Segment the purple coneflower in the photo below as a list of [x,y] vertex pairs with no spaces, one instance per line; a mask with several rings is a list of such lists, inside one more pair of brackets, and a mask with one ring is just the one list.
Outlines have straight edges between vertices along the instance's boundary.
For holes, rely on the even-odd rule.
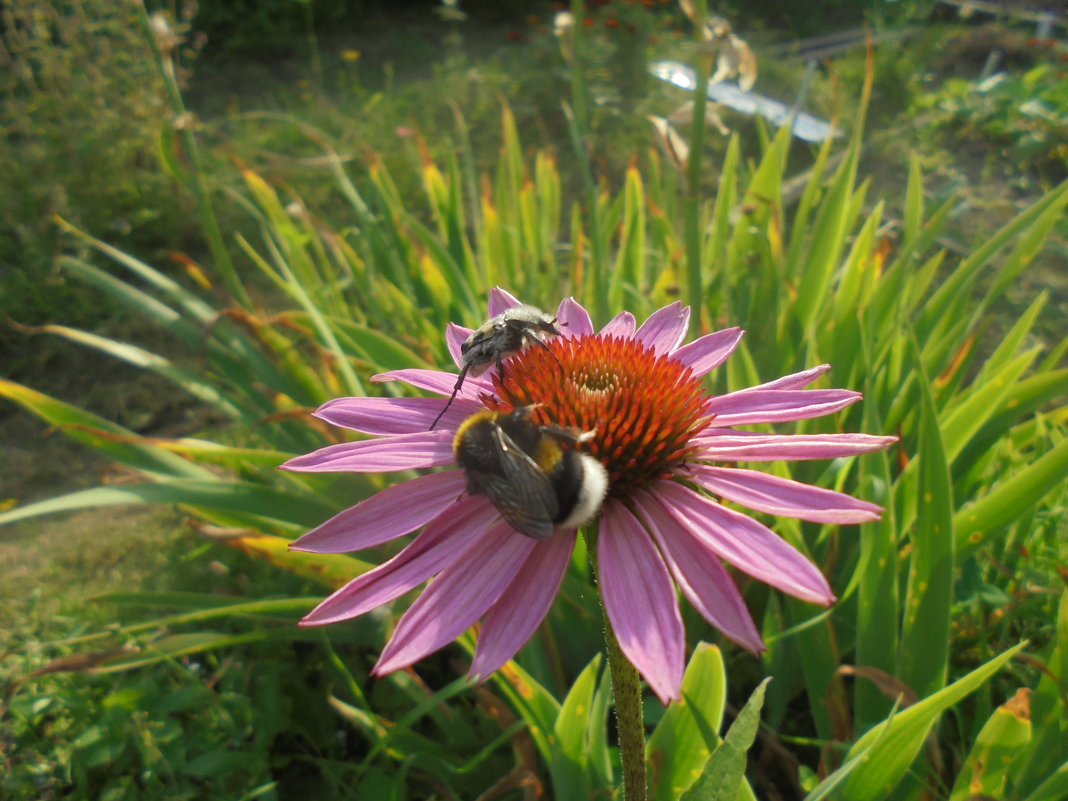
[[[577,445],[604,464],[611,481],[596,524],[599,583],[606,611],[624,653],[664,703],[679,696],[684,664],[685,637],[675,587],[723,634],[752,651],[763,650],[761,636],[723,562],[795,597],[828,606],[835,597],[816,565],[762,524],[720,502],[721,498],[756,511],[822,523],[855,524],[878,519],[881,508],[847,495],[724,463],[845,457],[885,448],[896,438],[854,434],[775,435],[742,431],[737,426],[794,421],[831,414],[861,399],[859,392],[803,389],[830,368],[824,365],[719,397],[706,393],[702,378],[728,358],[744,333],[736,327],[712,333],[683,346],[690,311],[677,302],[655,312],[638,328],[630,312],[621,313],[597,333],[584,307],[566,298],[556,312],[561,334],[508,359],[503,382],[495,371],[468,379],[434,431],[428,430],[452,392],[457,374],[427,369],[397,370],[374,377],[378,381],[400,380],[442,398],[342,398],[328,402],[314,414],[329,423],[376,437],[368,440],[330,446],[284,463],[288,470],[375,472],[456,466],[452,440],[461,424],[477,411],[531,407],[538,422],[596,434]],[[321,625],[350,619],[390,602],[430,578],[434,579],[399,621],[373,672],[379,676],[407,666],[447,644],[482,619],[471,675],[484,678],[510,660],[543,620],[566,573],[577,530],[562,528],[540,541],[514,531],[484,495],[468,495],[462,469],[433,472],[391,487],[346,510],[297,540],[293,548],[322,553],[350,552],[374,546],[421,528],[421,533],[396,556],[337,590],[304,618],[302,625]],[[450,324],[446,341],[460,366],[460,346],[472,331]],[[520,303],[501,289],[490,292],[490,316]]]

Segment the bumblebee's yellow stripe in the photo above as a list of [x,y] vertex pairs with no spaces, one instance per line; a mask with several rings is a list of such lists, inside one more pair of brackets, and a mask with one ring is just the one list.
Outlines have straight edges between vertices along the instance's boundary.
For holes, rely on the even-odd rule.
[[558,441],[552,437],[542,437],[538,442],[536,450],[535,460],[545,473],[551,476],[557,466],[564,456],[564,452]]
[[473,426],[485,420],[493,420],[498,416],[499,412],[491,410],[485,410],[476,413],[467,418],[458,428],[453,442],[454,456],[458,458],[460,446],[469,429]]

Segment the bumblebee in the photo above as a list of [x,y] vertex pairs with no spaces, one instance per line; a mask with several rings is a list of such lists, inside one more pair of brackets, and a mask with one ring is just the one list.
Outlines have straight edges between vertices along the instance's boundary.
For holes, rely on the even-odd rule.
[[509,524],[519,532],[535,539],[545,539],[558,528],[576,528],[591,519],[599,509],[608,488],[608,474],[603,465],[590,455],[576,450],[576,446],[590,439],[594,432],[578,434],[556,426],[535,424],[529,417],[534,405],[507,412],[489,410],[476,413],[461,424],[454,441],[454,452],[458,464],[465,470],[469,495],[485,494]]
[[480,375],[495,364],[499,374],[503,379],[503,360],[517,353],[529,345],[536,344],[549,349],[543,340],[544,336],[557,336],[561,332],[555,327],[556,320],[533,306],[522,304],[511,308],[490,319],[473,332],[461,346],[461,369],[450,399],[429,428],[433,430],[460,390],[468,374],[475,376]]

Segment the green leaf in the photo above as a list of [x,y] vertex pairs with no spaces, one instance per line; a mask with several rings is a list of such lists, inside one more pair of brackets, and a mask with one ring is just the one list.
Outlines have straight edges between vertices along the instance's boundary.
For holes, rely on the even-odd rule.
[[[149,442],[134,432],[89,412],[0,377],[0,395],[17,403],[46,422],[59,428],[74,439],[92,447],[125,464],[152,474],[192,478],[207,478],[213,476],[209,471]],[[17,510],[0,515],[0,523],[9,522],[7,515],[14,514]]]
[[147,503],[181,504],[244,513],[302,528],[314,527],[335,513],[335,508],[312,497],[283,492],[263,485],[237,481],[185,479],[171,479],[153,483],[92,488],[15,508],[0,514],[0,525],[37,516],[59,512],[124,504]]
[[552,764],[555,748],[553,734],[560,711],[560,704],[543,686],[513,660],[494,673],[491,678],[512,705],[520,717],[527,725],[532,738],[546,764]]
[[760,715],[766,686],[771,677],[764,679],[751,696],[729,729],[722,742],[712,754],[696,782],[680,797],[680,801],[736,801],[743,787],[747,753],[753,742],[760,724]]
[[1018,380],[1033,363],[1039,353],[1039,348],[1034,348],[1010,361],[983,382],[974,384],[964,400],[945,417],[941,429],[947,460],[952,462],[993,414],[1001,410],[1004,400]]
[[1041,458],[996,486],[981,499],[963,508],[955,515],[953,525],[956,541],[962,555],[967,555],[987,540],[990,535],[1023,515],[1028,508],[1042,500],[1050,491],[1063,484],[1064,477],[1068,472],[1068,440],[1063,440]]
[[[880,744],[882,737],[871,742],[864,750],[855,754],[832,773],[826,777],[805,797],[804,801],[820,801],[831,796],[834,792],[865,759],[868,752]],[[894,704],[890,714],[890,719],[896,713],[898,704]]]
[[184,772],[199,779],[209,779],[232,775],[248,769],[250,765],[255,764],[258,759],[262,759],[263,755],[255,751],[249,750],[214,750],[202,754],[186,763]]
[[593,700],[587,733],[587,744],[590,773],[594,788],[608,788],[613,786],[611,753],[608,743],[608,714],[613,700],[610,671],[603,671]]
[[300,576],[315,581],[332,589],[338,589],[353,579],[374,568],[375,564],[344,554],[329,554],[289,550],[291,539],[264,534],[251,534],[224,540],[225,544]]
[[823,308],[845,244],[851,221],[851,202],[858,161],[858,148],[854,142],[841,163],[821,204],[814,223],[811,245],[803,261],[800,273],[796,278],[798,285],[798,292],[795,304],[796,313],[803,330],[808,332]]
[[263,468],[273,470],[292,455],[287,452],[255,448],[233,447],[208,440],[192,438],[180,438],[171,440],[149,440],[154,444],[165,450],[184,456],[196,462],[221,466],[236,472],[250,467]]
[[1036,321],[1047,303],[1049,296],[1048,291],[1042,291],[1037,295],[1028,308],[1013,325],[1012,329],[1001,339],[994,351],[986,361],[975,380],[979,384],[983,383],[1022,347],[1030,335]]
[[976,796],[1003,798],[1011,764],[1031,740],[1032,731],[1028,690],[1020,690],[1012,699],[996,709],[981,730],[958,775],[949,801],[965,801]]
[[[865,525],[859,540],[860,558],[854,573],[859,582],[856,609],[857,616],[855,654],[856,664],[879,669],[891,675],[897,670],[899,623],[901,617],[895,510],[888,495],[892,485],[889,454],[885,450],[861,456],[861,475],[867,479],[861,482],[858,496],[886,507],[881,519]],[[854,682],[854,712],[855,724],[861,731],[885,717],[891,702],[869,682]],[[883,431],[877,403],[864,404],[863,431]],[[870,376],[866,396],[871,397],[874,378]]]
[[1060,211],[1068,200],[1068,180],[1040,199],[999,230],[968,256],[942,285],[926,305],[917,328],[918,334],[923,341],[938,322],[948,317],[950,309],[967,296],[967,288],[973,283],[982,267],[1015,236],[1022,233],[1026,243],[1018,251],[1020,262],[1037,246],[1035,239],[1041,241],[1048,229],[1059,216]]
[[68,256],[62,256],[58,261],[60,267],[96,287],[133,310],[153,321],[178,337],[188,345],[197,346],[204,341],[204,327],[201,321],[192,321],[183,316],[176,310],[147,293],[82,260]]
[[173,300],[188,315],[202,324],[208,324],[216,317],[216,311],[196,295],[183,287],[173,279],[140,260],[79,230],[63,220],[58,221],[64,231],[74,235],[101,253],[107,256]]
[[644,297],[647,290],[645,261],[646,257],[646,202],[641,175],[637,168],[633,166],[627,170],[623,196],[624,200],[617,259],[612,272],[612,295],[610,301],[613,308],[624,308],[622,290],[623,285],[631,286]]
[[199,375],[172,362],[166,358],[131,344],[117,341],[88,332],[59,325],[44,325],[34,330],[52,334],[102,352],[131,365],[163,376],[198,399],[215,407],[230,418],[241,418],[241,411],[213,385],[202,380]]
[[[145,646],[137,653],[112,659],[96,668],[94,672],[105,673],[117,672],[144,667],[163,661],[170,661],[180,657],[222,648],[230,648],[264,640],[279,635],[268,630],[263,630],[236,634],[213,632],[199,632],[168,635]],[[281,636],[289,640],[298,630],[294,627],[291,631],[281,632]]]
[[561,801],[585,801],[589,796],[591,789],[591,778],[587,767],[589,759],[587,740],[587,732],[590,727],[606,724],[605,720],[598,721],[591,718],[591,711],[601,663],[601,654],[597,654],[575,680],[564,701],[554,726],[554,734],[557,747],[549,766],[555,798]]
[[1068,761],[1056,769],[1054,773],[1023,800],[1025,801],[1061,801],[1068,796]]
[[700,642],[695,649],[684,675],[680,701],[670,705],[648,740],[647,752],[649,764],[653,766],[652,787],[654,801],[674,801],[694,781],[720,741],[718,733],[721,726],[726,699],[726,677],[722,654],[718,647]]
[[852,745],[847,755],[847,760],[868,749],[863,761],[850,775],[839,797],[845,801],[884,801],[905,774],[941,713],[957,703],[984,683],[1025,646],[1024,642],[1001,654],[957,681],[899,713],[870,730]]
[[984,426],[976,433],[957,457],[957,463],[963,467],[969,467],[974,464],[1017,424],[1019,420],[1026,418],[1056,402],[1068,392],[1068,369],[1038,372],[1016,382],[1002,398],[1000,408],[991,415]]
[[1030,699],[1033,736],[1029,752],[1012,765],[1015,795],[1043,801],[1061,801],[1065,796],[1063,789],[1068,781],[1068,771],[1064,763],[1068,750],[1068,708],[1066,708],[1065,683],[1068,676],[1068,589],[1060,594],[1054,640],[1040,659],[1046,667]]
[[377,370],[385,371],[399,369],[430,366],[425,359],[401,343],[396,338],[377,330],[349,321],[330,318],[329,323],[333,328],[341,345],[350,351],[354,351],[369,362]]
[[913,366],[921,392],[918,470],[915,514],[910,539],[912,544],[901,643],[901,661],[898,676],[919,695],[927,695],[943,686],[948,663],[950,632],[950,611],[953,599],[954,561],[953,509],[952,490],[945,451],[929,383],[924,375],[918,346],[912,337],[910,341]]

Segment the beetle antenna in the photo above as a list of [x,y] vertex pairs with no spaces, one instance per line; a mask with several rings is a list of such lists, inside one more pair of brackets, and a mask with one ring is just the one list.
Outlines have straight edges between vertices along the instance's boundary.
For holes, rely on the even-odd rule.
[[450,406],[457,395],[462,386],[471,364],[465,364],[458,375],[458,379],[454,387],[451,395],[445,406],[437,416],[430,427],[429,431],[433,431],[436,426]]

